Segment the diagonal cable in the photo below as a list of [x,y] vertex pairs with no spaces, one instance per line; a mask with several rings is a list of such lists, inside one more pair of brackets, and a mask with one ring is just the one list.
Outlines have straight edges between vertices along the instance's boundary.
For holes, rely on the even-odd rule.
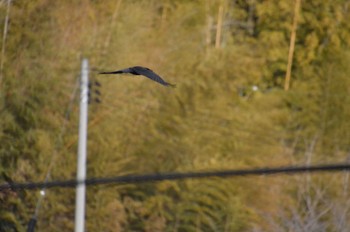
[[310,166],[288,166],[271,168],[271,167],[262,168],[230,170],[214,171],[192,172],[181,173],[177,172],[136,175],[130,175],[111,177],[89,178],[81,181],[75,179],[58,181],[14,183],[9,183],[0,185],[0,191],[12,189],[13,191],[23,189],[32,190],[42,188],[74,188],[78,185],[84,184],[88,186],[92,185],[113,184],[138,183],[172,180],[182,180],[186,179],[220,177],[218,178],[236,177],[268,175],[293,174],[318,173],[323,172],[333,172],[350,171],[350,164],[342,163],[338,164],[330,164]]
[[[58,152],[58,148],[61,147],[64,134],[65,134],[67,125],[68,122],[70,117],[70,113],[73,107],[73,103],[75,99],[76,95],[79,85],[79,77],[78,77],[74,88],[71,94],[67,109],[65,114],[64,121],[61,127],[56,144],[56,148],[53,152],[51,156],[49,166],[43,183],[48,183],[49,180],[51,175],[52,169],[56,160],[56,159]],[[37,201],[37,202],[34,213],[30,222],[35,223],[44,198],[45,197],[45,193],[46,187],[42,185],[39,197]]]

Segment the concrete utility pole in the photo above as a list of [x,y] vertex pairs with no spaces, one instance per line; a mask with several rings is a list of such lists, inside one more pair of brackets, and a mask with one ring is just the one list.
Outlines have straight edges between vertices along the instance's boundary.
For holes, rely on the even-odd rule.
[[[80,111],[79,134],[78,154],[77,161],[77,180],[82,181],[86,179],[86,174],[87,138],[87,132],[88,110],[88,85],[89,80],[88,76],[89,74],[88,63],[88,59],[83,59],[82,64],[81,76],[80,91],[81,91],[80,98]],[[76,187],[76,198],[75,221],[75,232],[84,232],[85,212],[85,184],[81,184]]]

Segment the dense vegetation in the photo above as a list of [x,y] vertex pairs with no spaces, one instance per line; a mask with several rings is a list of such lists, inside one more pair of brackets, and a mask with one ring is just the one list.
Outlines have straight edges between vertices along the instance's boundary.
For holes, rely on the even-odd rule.
[[[88,176],[93,177],[173,171],[213,170],[305,164],[348,162],[350,153],[350,48],[350,2],[346,0],[329,1],[323,0],[302,1],[297,26],[290,90],[284,89],[294,12],[295,0],[234,0],[201,1],[197,0],[59,0],[15,0],[10,5],[8,29],[0,39],[4,47],[0,84],[0,163],[1,183],[12,181],[42,181],[51,166],[50,179],[75,179],[78,123],[78,98],[69,106],[80,72],[81,59],[87,57],[92,68],[90,78],[101,82],[102,104],[91,104],[89,109]],[[87,192],[86,231],[346,231],[350,226],[349,173],[307,175],[171,181],[155,183],[88,187]],[[74,225],[75,189],[50,189],[46,193],[38,214],[37,231],[72,231]],[[24,231],[40,197],[39,191],[0,192],[0,231]],[[111,70],[140,64],[152,68],[169,82],[178,84],[176,89],[165,88],[144,78],[97,76],[93,69]],[[7,0],[0,1],[1,29],[6,26]],[[69,119],[65,116],[67,109],[71,110]]]

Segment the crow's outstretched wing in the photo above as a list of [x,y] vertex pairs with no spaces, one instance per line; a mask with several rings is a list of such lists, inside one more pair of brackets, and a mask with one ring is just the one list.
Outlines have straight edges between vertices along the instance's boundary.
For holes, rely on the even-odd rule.
[[115,71],[100,72],[98,73],[100,74],[116,74],[127,73],[131,73],[131,69],[129,68],[124,69]]
[[167,82],[165,81],[158,75],[151,70],[147,68],[140,67],[139,69],[139,66],[136,70],[137,73],[141,75],[145,76],[152,80],[157,82],[165,86],[175,87],[175,85]]
[[120,70],[108,72],[99,72],[99,74],[116,74],[129,73],[135,75],[142,75],[165,86],[175,87],[175,85],[167,82],[165,81],[158,75],[151,70],[145,67],[139,66],[135,66],[133,67],[132,67]]

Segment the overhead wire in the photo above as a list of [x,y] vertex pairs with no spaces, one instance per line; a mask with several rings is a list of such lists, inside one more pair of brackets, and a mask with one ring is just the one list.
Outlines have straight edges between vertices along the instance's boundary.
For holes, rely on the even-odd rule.
[[[71,94],[67,109],[65,113],[64,120],[60,129],[60,130],[57,141],[56,142],[56,147],[52,154],[50,158],[49,164],[44,181],[42,182],[44,183],[48,183],[48,181],[51,175],[52,169],[54,165],[55,161],[55,159],[58,153],[57,149],[62,145],[62,142],[63,136],[66,130],[67,124],[69,120],[70,116],[70,113],[73,107],[73,103],[76,97],[77,92],[79,85],[79,77],[77,77],[75,86],[74,87]],[[40,194],[36,204],[35,210],[32,217],[29,222],[28,227],[28,231],[32,231],[35,226],[36,222],[45,194],[46,187],[44,186],[40,189]]]
[[19,190],[31,190],[51,188],[74,188],[79,185],[83,185],[90,186],[94,185],[111,184],[141,183],[148,182],[153,182],[171,180],[179,180],[218,177],[221,178],[233,177],[256,176],[264,176],[282,174],[314,173],[317,172],[331,172],[350,171],[350,164],[344,163],[337,164],[328,164],[309,166],[289,166],[269,168],[270,167],[247,169],[239,169],[215,171],[189,172],[183,172],[185,173],[178,172],[160,173],[137,175],[128,175],[111,177],[89,178],[82,180],[71,179],[71,180],[50,181],[38,182],[8,183],[0,185],[0,191],[10,190],[14,191]]

